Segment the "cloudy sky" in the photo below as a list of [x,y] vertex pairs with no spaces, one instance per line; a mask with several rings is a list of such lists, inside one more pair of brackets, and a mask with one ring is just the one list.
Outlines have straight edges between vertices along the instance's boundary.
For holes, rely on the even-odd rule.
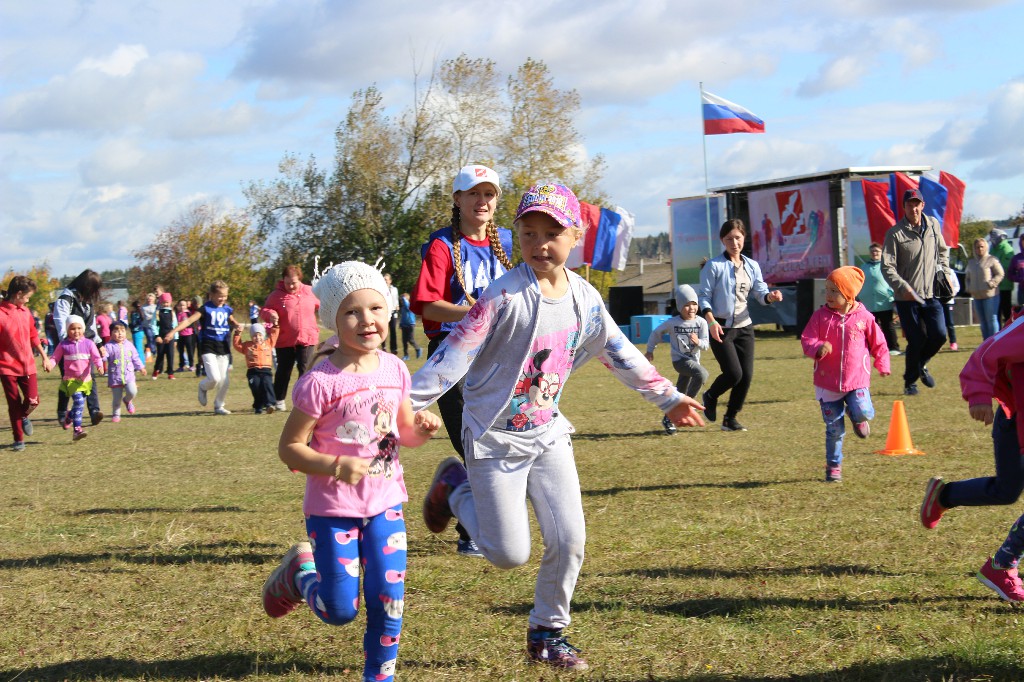
[[559,87],[577,89],[583,102],[579,123],[588,154],[604,153],[608,164],[603,190],[636,216],[639,235],[667,230],[666,199],[703,193],[704,178],[698,84],[753,111],[766,121],[767,134],[707,137],[710,187],[854,166],[928,165],[952,172],[967,183],[966,212],[980,218],[1005,218],[1024,207],[1024,60],[1020,40],[1024,3],[992,0],[802,0],[756,3],[745,0],[588,0],[492,3],[328,0],[80,0],[0,1],[0,268],[20,270],[46,260],[57,275],[130,266],[133,253],[197,200],[243,208],[242,183],[273,178],[283,153],[312,154],[329,166],[333,133],[355,90],[376,83],[396,112],[411,104],[412,73],[459,54],[493,59],[508,74],[529,57],[545,61]]

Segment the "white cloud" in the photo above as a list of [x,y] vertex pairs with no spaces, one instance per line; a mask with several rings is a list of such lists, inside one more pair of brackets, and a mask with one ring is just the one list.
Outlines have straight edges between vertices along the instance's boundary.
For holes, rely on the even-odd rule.
[[823,65],[820,71],[812,78],[801,83],[797,90],[798,95],[804,97],[812,97],[847,88],[857,84],[872,67],[871,60],[861,55],[848,55],[835,58]]
[[126,76],[132,72],[138,63],[148,58],[148,52],[143,45],[121,45],[111,54],[102,58],[86,58],[75,67],[75,71],[90,70],[95,70],[110,76]]

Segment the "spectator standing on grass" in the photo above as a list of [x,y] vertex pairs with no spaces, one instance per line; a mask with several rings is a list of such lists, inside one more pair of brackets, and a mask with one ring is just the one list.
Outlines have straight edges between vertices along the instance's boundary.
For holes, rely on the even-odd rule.
[[[157,349],[156,358],[154,363],[152,379],[156,381],[164,370],[164,365],[166,362],[166,373],[169,380],[175,380],[174,354],[175,348],[175,335],[174,331],[178,323],[178,318],[173,307],[173,301],[170,293],[164,292],[159,295],[156,317],[157,323],[157,335],[155,339]],[[170,341],[166,340],[169,336]]]
[[392,354],[397,355],[399,316],[399,307],[400,301],[398,289],[392,284],[392,278],[390,273],[384,273],[383,277],[388,287],[389,297],[389,306],[392,312],[389,321],[389,329],[388,340],[389,350]]
[[303,273],[299,265],[288,265],[282,269],[282,278],[278,282],[274,291],[267,297],[260,316],[265,321],[271,321],[271,311],[278,316],[280,332],[276,343],[277,366],[274,379],[274,385],[276,400],[275,409],[279,411],[287,410],[286,399],[293,369],[297,366],[299,376],[303,375],[309,367],[315,349],[319,342],[319,331],[317,316],[320,304],[310,285],[302,283]]
[[1017,306],[1024,306],[1024,234],[1019,238],[1019,245],[1020,251],[1011,258],[1009,266],[1006,270],[1006,278],[1017,284],[1017,297],[1016,302]]
[[[422,263],[418,279],[411,296],[411,311],[422,317],[424,332],[428,339],[427,355],[432,355],[455,326],[467,313],[489,284],[513,267],[509,256],[513,251],[512,234],[510,230],[498,227],[493,219],[501,191],[498,174],[488,167],[474,164],[463,167],[452,181],[452,215],[450,224],[433,232],[421,247]],[[462,437],[463,385],[460,381],[438,399],[438,408],[452,446],[461,458],[465,460]],[[481,552],[460,522],[455,525],[459,536],[457,551],[461,556],[482,557]]]
[[416,315],[412,311],[410,307],[410,293],[403,293],[399,300],[399,324],[402,336],[403,352],[403,361],[409,360],[409,345],[413,347],[417,359],[421,357],[422,350],[417,343],[414,336],[416,321]]
[[900,355],[898,336],[895,329],[893,313],[893,291],[882,275],[881,266],[882,246],[877,243],[872,243],[869,247],[869,260],[864,263],[863,271],[864,275],[864,284],[858,298],[872,315],[882,331],[890,354],[896,356]]
[[279,442],[279,457],[290,469],[307,474],[303,509],[309,541],[293,545],[263,585],[262,599],[265,612],[273,618],[284,617],[305,601],[315,616],[328,625],[345,625],[357,617],[360,604],[360,578],[362,573],[366,627],[363,639],[365,662],[362,680],[389,682],[394,679],[403,618],[407,557],[406,528],[402,504],[408,500],[400,456],[402,448],[423,446],[440,427],[440,419],[427,412],[413,413],[410,402],[410,378],[407,368],[396,356],[382,351],[390,317],[387,286],[379,271],[363,263],[350,261],[327,269],[313,286],[321,303],[320,321],[336,335],[337,347],[295,382],[292,407]]
[[[698,300],[696,292],[691,286],[684,284],[676,287],[674,294],[676,304],[677,314],[664,322],[652,331],[647,341],[646,357],[649,362],[654,362],[654,350],[665,333],[669,335],[670,354],[673,367],[678,375],[676,390],[694,399],[710,374],[700,363],[700,350],[709,348],[709,335],[706,320],[698,316]],[[662,425],[668,435],[676,433],[677,428],[665,415],[662,420]]]
[[[993,229],[989,235],[991,245],[990,252],[999,262],[1004,273],[1009,270],[1010,263],[1014,255],[1013,245],[1006,232],[1000,229]],[[1008,279],[1003,279],[999,286],[999,296],[998,317],[1000,325],[1007,323],[1012,318],[1012,292],[1013,282]]]
[[1004,277],[1004,270],[999,260],[988,253],[988,242],[983,238],[974,239],[973,247],[974,257],[968,261],[965,277],[965,287],[971,296],[975,313],[979,320],[983,341],[993,335],[999,328],[1000,284]]
[[[103,284],[101,276],[91,269],[85,269],[58,294],[54,307],[54,323],[58,336],[58,344],[64,340],[67,334],[67,320],[72,314],[82,318],[84,327],[83,334],[85,338],[95,342],[100,341],[95,320],[95,311]],[[100,423],[104,416],[100,408],[98,387],[91,385],[91,390],[84,392],[92,426]],[[65,422],[69,398],[72,394],[60,389],[58,393],[57,414],[59,424]],[[58,361],[62,377],[65,373],[65,367]],[[83,371],[89,371],[89,364],[85,363]]]
[[225,404],[226,396],[230,382],[229,368],[231,356],[231,330],[239,325],[233,316],[233,309],[228,303],[229,286],[223,281],[218,280],[211,283],[207,299],[199,310],[180,322],[167,334],[163,337],[163,341],[168,344],[173,340],[174,334],[197,322],[201,325],[198,336],[198,352],[202,360],[205,376],[198,384],[198,402],[205,407],[208,401],[208,391],[215,390],[214,413],[218,415],[231,415]]
[[949,268],[948,250],[937,219],[924,214],[924,200],[918,189],[904,191],[902,199],[905,216],[887,231],[883,244],[882,263],[881,269],[883,276],[894,291],[895,305],[906,340],[904,383],[904,395],[918,395],[917,379],[929,388],[935,387],[935,381],[927,367],[927,363],[944,345],[947,333],[942,303],[935,295],[934,284],[937,271]]
[[[182,329],[178,334],[178,338],[176,344],[178,356],[178,367],[179,371],[190,372],[195,361],[195,331],[193,326],[189,325]],[[177,302],[175,311],[176,317],[176,324],[186,320],[189,316],[188,301],[182,299]]]
[[531,551],[530,525],[525,502],[530,501],[540,526],[544,547],[526,634],[529,660],[562,669],[585,670],[589,665],[562,632],[570,623],[571,599],[582,564],[586,534],[579,478],[572,451],[571,428],[558,405],[572,368],[594,355],[626,386],[635,390],[678,425],[701,425],[698,402],[679,393],[624,336],[607,311],[597,290],[564,266],[571,250],[584,234],[577,197],[564,185],[552,183],[532,187],[523,195],[514,220],[524,262],[491,284],[412,379],[413,409],[422,410],[465,377],[465,402],[462,433],[465,463],[451,456],[438,466],[422,510],[425,523],[431,532],[442,533],[453,516],[460,519],[486,559],[499,568],[512,568],[528,562]]
[[49,372],[53,366],[40,339],[31,312],[26,306],[36,289],[36,283],[29,277],[18,275],[11,279],[0,303],[0,379],[6,399],[13,436],[13,451],[25,450],[25,436],[31,436],[34,430],[29,416],[39,403],[37,376],[33,348],[40,354],[44,371]]
[[146,338],[146,353],[145,360],[148,360],[155,355],[156,351],[155,339],[156,331],[157,298],[155,293],[148,293],[146,296],[146,303],[141,306],[141,310],[144,323],[143,328]]
[[[1011,324],[984,341],[972,354],[960,375],[962,397],[967,401],[971,418],[991,426],[995,463],[995,476],[945,483],[941,477],[934,477],[928,482],[920,511],[921,523],[928,529],[934,529],[948,509],[959,506],[1011,505],[1018,500],[1024,487],[1024,425],[1020,420],[1020,409],[1024,402],[1024,317],[1019,316]],[[1024,553],[1024,516],[1012,525],[1006,540],[993,557],[988,559],[977,574],[978,579],[1005,600],[1017,602],[1024,601],[1024,590],[1018,572],[1018,564]],[[993,398],[998,406],[993,410]]]
[[710,421],[717,419],[717,402],[725,392],[730,391],[729,401],[722,421],[722,431],[744,431],[748,430],[736,419],[742,409],[753,378],[755,337],[753,323],[749,311],[749,302],[753,299],[765,306],[782,300],[782,291],[770,290],[763,278],[758,263],[742,254],[747,231],[741,219],[731,219],[724,222],[720,230],[720,239],[724,247],[723,253],[711,259],[702,267],[698,295],[700,314],[708,322],[711,348],[722,372],[703,394],[705,414]]
[[845,421],[848,411],[856,436],[866,439],[870,433],[870,421],[875,414],[869,389],[872,363],[882,377],[890,375],[890,357],[883,333],[873,316],[856,298],[864,283],[864,272],[857,267],[846,266],[831,271],[825,283],[826,303],[813,314],[802,333],[801,340],[804,354],[815,360],[813,378],[815,393],[825,424],[825,482],[842,481],[843,442],[846,430]]
[[97,332],[101,341],[100,345],[107,343],[110,337],[110,326],[113,321],[110,313],[112,312],[112,305],[108,303],[100,303],[97,307],[98,311],[96,319]]

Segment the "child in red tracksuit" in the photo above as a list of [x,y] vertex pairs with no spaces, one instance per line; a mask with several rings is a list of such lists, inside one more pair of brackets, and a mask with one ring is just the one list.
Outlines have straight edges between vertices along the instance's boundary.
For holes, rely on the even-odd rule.
[[47,356],[38,334],[32,314],[26,306],[36,289],[35,281],[25,276],[18,275],[12,278],[0,304],[0,379],[7,402],[13,434],[12,450],[23,451],[25,447],[25,436],[33,434],[33,427],[28,415],[39,405],[36,365],[32,349],[38,350],[45,371],[49,372],[53,366]]
[[[983,342],[972,354],[960,375],[962,396],[968,403],[971,418],[993,426],[992,433],[996,472],[994,476],[944,483],[941,477],[934,477],[928,482],[920,513],[922,523],[928,530],[936,526],[947,509],[957,506],[1007,505],[1016,502],[1024,488],[1024,425],[1019,418],[1019,406],[1024,405],[1024,317],[1019,314],[1012,323]],[[977,574],[978,579],[1006,601],[1024,601],[1024,587],[1018,574],[1018,564],[1024,553],[1024,515],[1014,523],[1005,541],[992,558],[988,559]],[[992,398],[999,406],[993,411]]]
[[864,439],[870,434],[869,420],[875,416],[869,389],[872,363],[882,376],[890,375],[890,363],[888,349],[883,332],[870,312],[855,299],[864,284],[864,273],[858,268],[846,265],[831,272],[825,283],[826,304],[814,313],[802,333],[801,340],[804,354],[815,359],[814,376],[815,391],[826,427],[826,459],[825,482],[836,482],[842,479],[842,446],[845,433],[845,416],[848,409],[856,435]]

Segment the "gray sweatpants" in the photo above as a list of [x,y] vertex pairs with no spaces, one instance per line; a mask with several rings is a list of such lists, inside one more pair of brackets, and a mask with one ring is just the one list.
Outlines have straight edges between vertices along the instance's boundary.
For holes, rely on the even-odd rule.
[[702,366],[698,360],[691,356],[685,356],[678,360],[673,362],[673,367],[679,375],[676,386],[677,390],[691,398],[695,398],[700,389],[707,380],[709,373],[707,369]]
[[535,589],[534,606],[530,613],[529,625],[549,629],[561,629],[570,623],[570,603],[584,557],[585,527],[580,486],[569,435],[560,436],[551,444],[546,446],[537,441],[537,450],[529,454],[520,454],[502,441],[500,432],[489,431],[476,442],[469,436],[463,438],[469,481],[452,492],[449,503],[454,513],[489,561],[499,568],[511,568],[525,564],[529,560],[531,549],[530,527],[526,499],[532,504],[542,535],[544,549]]

